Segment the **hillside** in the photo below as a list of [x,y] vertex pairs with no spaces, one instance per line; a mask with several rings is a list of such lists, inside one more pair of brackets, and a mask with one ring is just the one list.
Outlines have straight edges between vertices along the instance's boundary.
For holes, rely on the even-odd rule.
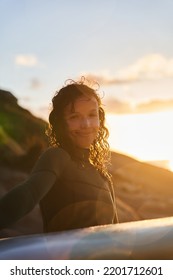
[[[173,216],[173,173],[167,170],[144,163],[138,161],[130,157],[118,153],[112,152],[112,162],[111,171],[113,178],[115,189],[119,219],[121,223],[129,221],[141,220],[162,217]],[[16,97],[9,92],[0,90],[0,196],[3,195],[17,184],[26,179],[34,163],[42,151],[48,144],[45,135],[45,129],[47,125],[44,121],[35,117],[28,111],[19,106]],[[11,236],[42,232],[42,223],[38,205],[33,211],[14,225],[0,232],[0,237]]]
[[122,213],[121,208],[119,206],[120,221],[139,220],[157,218],[173,216],[173,173],[165,169],[158,167],[145,163],[138,161],[120,154],[112,153],[112,165],[111,170],[113,177],[115,188],[115,192],[117,195],[117,199],[122,201],[128,205],[134,211],[130,212]]
[[[35,117],[27,110],[18,105],[18,101],[14,95],[8,91],[0,90],[0,154],[1,152],[0,163],[2,164],[6,163],[11,165],[16,166],[15,157],[18,156],[23,156],[27,170],[30,169],[35,159],[39,154],[48,144],[47,139],[45,135],[45,131],[47,123],[41,119]],[[38,155],[34,156],[34,153]],[[28,168],[27,165],[27,160],[28,162]],[[31,159],[33,156],[33,160]]]
[[17,142],[18,143],[25,149],[27,149],[30,144],[28,143],[28,139],[31,135],[32,138],[42,138],[42,141],[46,141],[46,138],[44,137],[44,133],[46,126],[46,122],[41,119],[37,118],[34,116],[27,110],[18,105],[18,102],[15,96],[11,93],[7,91],[1,90],[0,91],[0,123],[1,129],[3,129],[7,135]]

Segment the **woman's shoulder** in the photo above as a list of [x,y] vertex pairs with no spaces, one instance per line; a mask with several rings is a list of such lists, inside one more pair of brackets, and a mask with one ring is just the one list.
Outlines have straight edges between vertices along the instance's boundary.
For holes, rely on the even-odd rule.
[[41,156],[47,158],[48,160],[48,158],[52,159],[51,158],[55,160],[61,158],[59,159],[63,160],[61,159],[68,160],[70,159],[70,156],[67,151],[60,147],[52,146],[53,147],[49,147],[45,150],[43,152]]
[[64,149],[60,147],[56,146],[51,146],[44,150],[44,153],[53,154],[61,154],[67,156],[69,156],[69,153]]
[[66,165],[67,163],[70,159],[70,155],[63,149],[59,147],[49,147],[41,154],[39,158],[35,164],[33,169],[32,172],[47,170],[52,171],[58,175],[59,174],[60,174],[63,169]]

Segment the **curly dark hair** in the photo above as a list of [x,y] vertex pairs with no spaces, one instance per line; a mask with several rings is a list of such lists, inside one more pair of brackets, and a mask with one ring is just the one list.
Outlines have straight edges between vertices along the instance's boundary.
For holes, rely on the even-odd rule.
[[51,146],[58,146],[63,148],[67,150],[71,154],[73,153],[74,147],[71,141],[66,133],[66,126],[65,121],[63,116],[65,107],[70,104],[73,106],[76,99],[82,96],[93,97],[97,100],[99,109],[99,115],[100,125],[97,137],[91,145],[89,150],[89,160],[102,175],[107,178],[111,184],[111,176],[108,171],[108,165],[110,162],[110,151],[109,144],[107,140],[109,135],[109,131],[105,126],[105,113],[102,107],[101,99],[97,93],[97,89],[92,88],[86,84],[86,80],[82,79],[80,81],[76,82],[72,80],[68,80],[64,87],[62,87],[58,92],[57,90],[52,100],[52,110],[49,116],[49,126],[47,132]]

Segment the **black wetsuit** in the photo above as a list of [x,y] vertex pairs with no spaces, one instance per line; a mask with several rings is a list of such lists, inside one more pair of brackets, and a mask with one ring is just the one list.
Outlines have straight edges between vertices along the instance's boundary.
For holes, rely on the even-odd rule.
[[28,179],[10,191],[7,195],[0,199],[0,228],[5,227],[12,223],[13,223],[32,210],[37,203],[41,203],[40,204],[44,227],[44,232],[48,232],[73,229],[99,225],[115,223],[117,222],[115,203],[115,199],[108,182],[90,163],[88,159],[88,150],[83,149],[79,149],[76,158],[72,158],[66,151],[60,148],[53,147],[46,150],[40,157],[36,163]]

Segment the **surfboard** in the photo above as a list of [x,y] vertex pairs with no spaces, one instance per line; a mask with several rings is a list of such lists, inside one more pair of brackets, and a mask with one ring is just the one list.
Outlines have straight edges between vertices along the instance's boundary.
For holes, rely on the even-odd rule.
[[88,260],[95,259],[99,260],[103,259],[107,260],[124,259],[173,259],[173,217],[166,218],[156,219],[110,225],[98,226],[74,230],[44,234],[37,234],[10,238],[2,239],[0,241],[0,259],[7,260],[32,260],[39,259],[52,260],[83,259]]

